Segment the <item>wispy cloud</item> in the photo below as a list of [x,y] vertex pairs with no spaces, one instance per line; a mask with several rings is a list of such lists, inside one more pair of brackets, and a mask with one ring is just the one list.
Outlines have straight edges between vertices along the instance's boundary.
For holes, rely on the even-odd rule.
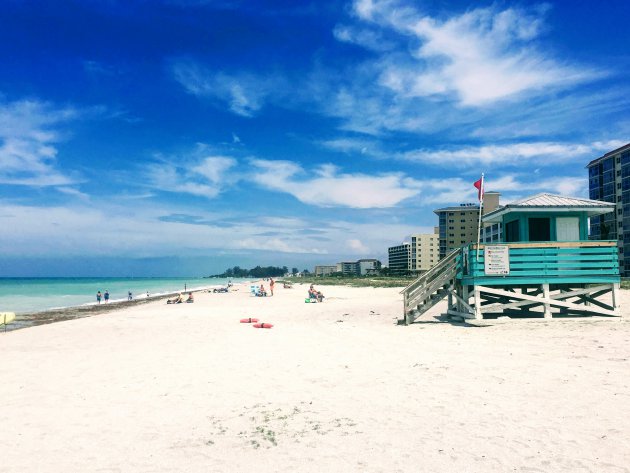
[[[500,192],[502,202],[510,201],[533,193],[546,192],[578,197],[584,197],[588,188],[586,176],[564,176],[553,178],[532,178],[531,174],[514,173],[510,174],[500,173],[487,173],[485,181],[485,190]],[[422,187],[422,205],[441,206],[477,201],[477,191],[472,184],[480,176],[476,175],[467,180],[460,178],[421,180],[415,184]]]
[[540,165],[555,165],[582,157],[596,158],[598,153],[609,151],[624,144],[621,140],[609,140],[611,141],[587,143],[538,142],[497,145],[467,146],[458,148],[438,150],[414,150],[396,154],[399,159],[430,164],[443,167],[447,166],[466,167],[482,165],[521,166],[525,163],[536,163]]
[[120,75],[121,72],[115,67],[107,64],[100,61],[92,60],[83,60],[83,67],[85,72],[92,75],[113,76]]
[[198,63],[190,60],[175,61],[171,66],[171,70],[174,77],[185,89],[189,93],[196,96],[214,99],[227,104],[229,110],[238,115],[251,117],[258,113],[268,100],[275,99],[285,90],[283,77],[273,74],[262,76],[244,72],[238,73],[229,73],[222,71],[212,71]]
[[289,161],[273,161],[257,159],[251,163],[259,169],[252,177],[255,182],[268,189],[291,194],[301,202],[321,207],[332,207],[339,206],[355,208],[385,208],[394,206],[406,199],[418,194],[419,190],[406,180],[404,175],[395,173],[374,175],[340,173],[336,167],[331,165],[323,165],[308,171],[304,170],[299,164]]
[[57,145],[63,138],[58,126],[77,118],[79,112],[71,108],[56,108],[47,103],[36,100],[22,100],[5,103],[0,102],[0,183],[38,187],[51,186],[68,186],[79,181],[78,175],[61,171],[57,163]]
[[[548,5],[507,8],[497,6],[468,10],[462,13],[442,12],[440,16],[431,16],[415,3],[403,0],[362,0],[353,2],[353,18],[337,25],[333,32],[340,42],[351,43],[369,50],[371,54],[362,62],[349,64],[345,70],[321,68],[310,76],[310,88],[319,91],[312,97],[326,97],[319,104],[323,113],[340,119],[340,129],[374,135],[398,132],[444,133],[458,139],[475,134],[487,136],[499,129],[506,131],[502,138],[532,137],[560,132],[589,123],[594,113],[610,114],[627,104],[627,92],[605,94],[600,87],[595,100],[584,87],[613,73],[556,53],[544,33],[550,27],[546,24]],[[381,52],[373,43],[381,37],[388,48]],[[584,112],[576,115],[576,107]]]
[[597,141],[589,143],[555,142],[551,141],[521,142],[502,144],[492,144],[446,147],[439,149],[417,149],[409,150],[389,149],[378,141],[359,138],[339,138],[320,142],[321,146],[350,154],[358,154],[378,159],[394,159],[425,164],[437,167],[456,167],[461,169],[491,165],[497,168],[521,165],[525,163],[536,164],[542,166],[552,166],[579,158],[586,159],[595,159],[599,153],[610,151],[626,143],[620,140]]
[[543,24],[546,7],[539,6],[528,10],[512,8],[501,10],[495,7],[479,8],[442,20],[431,17],[402,2],[386,0],[360,1],[354,3],[354,11],[359,18],[407,36],[417,42],[409,57],[395,57],[393,61],[384,60],[381,84],[406,97],[421,97],[437,95],[454,95],[463,106],[480,106],[530,91],[547,91],[551,88],[565,88],[600,76],[601,72],[588,67],[568,65],[554,59],[550,53],[534,44]]
[[339,41],[357,45],[371,50],[381,52],[390,50],[395,47],[395,42],[385,39],[382,32],[373,30],[366,28],[360,28],[349,25],[338,25],[334,28],[333,33],[334,37]]
[[218,196],[225,186],[233,180],[225,176],[237,163],[236,159],[230,157],[218,156],[191,157],[187,156],[183,158],[179,157],[164,158],[160,157],[159,161],[147,166],[145,170],[147,177],[146,185],[156,190],[165,191],[173,193],[183,193],[212,199]]
[[71,196],[76,197],[83,200],[89,200],[90,196],[87,194],[75,188],[71,187],[57,187],[56,190],[64,194]]

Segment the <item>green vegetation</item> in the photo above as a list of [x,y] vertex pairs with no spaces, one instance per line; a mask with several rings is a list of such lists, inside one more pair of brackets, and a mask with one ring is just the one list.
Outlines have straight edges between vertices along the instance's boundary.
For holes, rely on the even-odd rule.
[[414,276],[365,276],[361,277],[357,276],[327,276],[325,277],[305,277],[292,279],[287,282],[321,285],[344,285],[354,287],[405,287],[417,278]]
[[257,266],[251,269],[240,268],[239,266],[234,266],[236,267],[226,269],[224,273],[208,277],[232,278],[230,277],[239,278],[244,278],[251,277],[255,278],[276,277],[281,277],[288,273],[289,271],[287,267],[277,267],[271,266],[265,267]]

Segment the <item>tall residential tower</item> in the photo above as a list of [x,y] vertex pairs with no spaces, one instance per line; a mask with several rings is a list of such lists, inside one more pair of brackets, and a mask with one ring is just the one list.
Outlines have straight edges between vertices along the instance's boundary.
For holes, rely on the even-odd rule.
[[619,258],[620,272],[622,276],[630,275],[630,143],[611,151],[592,161],[587,165],[589,176],[589,198],[593,200],[600,200],[616,204],[615,212],[607,214],[590,218],[590,239],[599,240],[617,240],[619,251]]

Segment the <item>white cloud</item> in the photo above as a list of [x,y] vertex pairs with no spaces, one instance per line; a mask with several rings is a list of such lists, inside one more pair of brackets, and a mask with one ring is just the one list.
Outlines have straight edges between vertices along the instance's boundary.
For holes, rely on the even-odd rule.
[[251,117],[257,114],[267,101],[282,95],[285,88],[283,79],[275,75],[261,76],[248,73],[241,73],[231,74],[221,71],[212,71],[193,61],[181,61],[173,63],[171,69],[176,80],[185,88],[188,93],[201,97],[213,98],[226,103],[231,111],[236,114],[247,117]]
[[380,153],[377,149],[379,145],[378,143],[372,140],[353,138],[338,138],[320,142],[321,145],[330,149],[347,153],[356,153],[365,154],[373,157],[375,153]]
[[64,194],[80,198],[80,199],[87,200],[89,199],[89,195],[78,190],[78,189],[70,187],[57,187],[56,190]]
[[251,162],[259,169],[251,178],[260,185],[269,189],[289,193],[302,202],[308,204],[323,207],[332,207],[339,206],[355,208],[382,208],[393,207],[408,198],[418,195],[419,189],[407,183],[403,175],[390,173],[373,176],[362,174],[347,174],[339,173],[335,167],[331,165],[320,166],[307,172],[298,164],[288,161],[271,161],[258,159]]
[[353,253],[362,254],[366,254],[370,252],[370,250],[361,240],[357,239],[350,239],[346,241],[346,245],[350,250]]
[[286,239],[274,238],[260,239],[262,238],[248,238],[236,241],[237,248],[252,249],[270,251],[278,251],[284,253],[298,253],[321,254],[327,254],[328,250],[316,247],[309,247],[303,246],[304,241],[300,242],[287,238]]
[[162,160],[146,167],[145,172],[148,178],[147,185],[152,188],[159,190],[176,193],[185,193],[211,199],[217,197],[224,187],[233,180],[226,177],[229,170],[236,166],[237,161],[231,157],[219,156],[208,156],[200,159],[185,158],[176,163],[174,159],[168,160]]
[[79,114],[76,110],[68,108],[64,109],[57,109],[46,103],[35,100],[22,100],[8,103],[0,103],[0,183],[40,187],[49,186],[66,186],[78,182],[78,178],[74,175],[62,172],[57,165],[57,149],[54,145],[63,139],[57,128],[61,124],[76,118]]
[[381,32],[367,29],[356,28],[356,27],[345,25],[338,25],[334,28],[333,33],[334,37],[339,41],[354,44],[375,51],[387,51],[392,49],[396,45],[391,41],[384,39]]
[[557,61],[546,51],[535,46],[534,41],[538,36],[544,19],[544,9],[538,8],[527,11],[513,8],[499,10],[495,7],[475,9],[440,21],[398,1],[355,1],[354,8],[358,17],[382,28],[395,31],[413,41],[411,54],[383,57],[380,83],[402,98],[441,96],[454,96],[461,105],[477,107],[525,93],[548,93],[550,88],[566,89],[576,84],[599,77],[601,73],[588,68],[567,65]]
[[573,160],[577,157],[587,157],[596,158],[598,153],[609,151],[624,144],[624,142],[616,140],[600,141],[587,144],[554,142],[539,142],[496,145],[469,146],[455,149],[435,150],[416,150],[394,154],[397,158],[410,161],[419,162],[440,166],[449,166],[466,167],[482,165],[521,165],[527,162],[543,165],[552,165]]

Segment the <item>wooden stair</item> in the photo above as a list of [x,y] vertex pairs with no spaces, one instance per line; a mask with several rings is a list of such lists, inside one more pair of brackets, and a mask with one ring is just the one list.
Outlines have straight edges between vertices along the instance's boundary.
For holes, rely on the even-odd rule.
[[420,276],[402,291],[404,298],[404,319],[400,322],[408,325],[416,320],[420,316],[447,296],[451,287],[454,287],[457,273],[460,251],[460,249],[455,249],[428,271]]

